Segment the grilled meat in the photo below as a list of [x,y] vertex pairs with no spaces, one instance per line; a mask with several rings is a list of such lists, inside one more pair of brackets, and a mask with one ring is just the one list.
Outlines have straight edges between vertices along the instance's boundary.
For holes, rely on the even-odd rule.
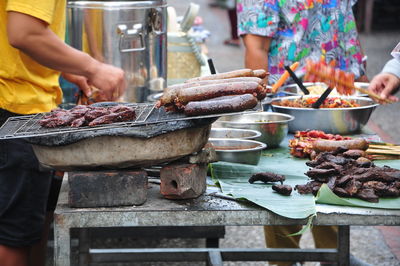
[[284,180],[285,180],[285,176],[269,172],[260,172],[254,174],[249,178],[248,182],[252,184],[257,181],[261,181],[265,183],[276,182],[281,182],[282,185]]

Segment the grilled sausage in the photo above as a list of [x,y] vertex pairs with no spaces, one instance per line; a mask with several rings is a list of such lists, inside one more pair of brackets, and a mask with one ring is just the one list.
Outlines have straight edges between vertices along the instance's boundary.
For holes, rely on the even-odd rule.
[[209,80],[224,79],[240,77],[254,77],[254,72],[250,69],[239,69],[241,70],[236,70],[228,72],[221,73],[205,76],[193,78],[186,81],[185,82],[185,83],[189,83],[198,81],[203,80]]
[[204,101],[193,101],[188,103],[184,108],[184,113],[188,116],[194,116],[201,115],[222,113],[233,112],[238,112],[255,107],[258,103],[257,98],[250,94],[239,95],[227,96],[219,97]]
[[313,149],[317,152],[330,151],[334,151],[339,148],[344,148],[350,150],[350,149],[367,150],[369,145],[367,141],[365,139],[361,138],[354,138],[356,139],[344,140],[338,140],[340,141],[332,140],[318,140],[314,141],[313,145]]
[[258,70],[253,70],[253,72],[254,76],[259,78],[263,79],[267,77],[269,73],[263,69],[256,69]]
[[175,103],[185,104],[191,101],[200,101],[218,97],[223,96],[234,95],[249,94],[257,95],[264,89],[256,82],[234,82],[232,83],[214,84],[210,85],[206,85],[184,89],[179,91]]
[[256,82],[261,85],[265,85],[262,79],[257,77],[239,77],[237,78],[220,79],[214,80],[202,80],[194,82],[189,83],[185,83],[175,84],[170,86],[165,89],[163,94],[159,101],[157,102],[156,107],[158,108],[174,102],[174,99],[177,97],[178,91],[189,88],[202,86],[204,85],[219,84],[235,82]]

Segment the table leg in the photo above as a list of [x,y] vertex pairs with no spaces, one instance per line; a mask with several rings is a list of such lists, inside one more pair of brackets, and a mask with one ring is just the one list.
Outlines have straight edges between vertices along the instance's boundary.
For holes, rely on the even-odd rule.
[[63,227],[59,225],[54,224],[54,265],[57,266],[70,266],[70,254],[71,250],[70,249],[70,228],[68,227]]
[[79,228],[79,264],[80,266],[84,266],[88,265],[89,261],[89,256],[90,242],[91,238],[90,237],[90,233],[88,228]]
[[339,265],[344,266],[348,266],[350,265],[349,261],[350,257],[350,226],[345,225],[347,226],[339,226],[338,233],[338,247]]

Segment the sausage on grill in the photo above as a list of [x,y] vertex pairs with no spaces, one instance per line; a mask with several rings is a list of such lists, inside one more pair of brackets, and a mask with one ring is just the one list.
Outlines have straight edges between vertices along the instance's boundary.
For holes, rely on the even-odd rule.
[[187,104],[184,108],[184,113],[188,116],[192,116],[212,114],[232,112],[238,112],[253,108],[257,105],[258,101],[256,97],[251,94],[244,94],[242,95],[225,96],[203,101],[192,101]]

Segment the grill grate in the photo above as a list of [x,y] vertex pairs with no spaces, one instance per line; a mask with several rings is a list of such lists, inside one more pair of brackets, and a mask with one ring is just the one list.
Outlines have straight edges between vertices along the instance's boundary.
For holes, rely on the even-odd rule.
[[[90,126],[78,127],[73,127],[65,126],[67,127],[48,128],[42,127],[38,122],[48,113],[42,113],[34,115],[18,116],[9,118],[0,129],[0,139],[31,138],[31,137],[48,136],[58,134],[65,134],[73,132],[94,131],[117,128],[138,126],[139,125],[159,123],[181,120],[187,120],[208,118],[229,115],[241,114],[256,111],[260,109],[260,105],[248,111],[223,114],[214,114],[198,116],[188,117],[182,113],[174,112],[166,112],[163,107],[158,109],[153,104],[145,103],[141,104],[135,103],[127,103],[126,105],[135,109],[136,115],[136,119],[132,121],[107,124],[89,127]],[[101,106],[107,106],[106,104]]]

